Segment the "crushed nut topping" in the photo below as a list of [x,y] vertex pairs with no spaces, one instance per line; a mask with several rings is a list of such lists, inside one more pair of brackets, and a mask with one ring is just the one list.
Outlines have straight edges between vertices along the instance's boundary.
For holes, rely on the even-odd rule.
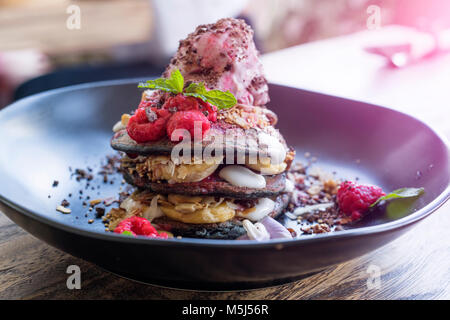
[[222,120],[230,124],[234,124],[244,129],[248,129],[256,127],[263,128],[276,124],[277,119],[275,114],[269,110],[264,108],[244,105],[242,104],[238,104],[231,108],[222,110],[218,113],[217,118],[218,120]]

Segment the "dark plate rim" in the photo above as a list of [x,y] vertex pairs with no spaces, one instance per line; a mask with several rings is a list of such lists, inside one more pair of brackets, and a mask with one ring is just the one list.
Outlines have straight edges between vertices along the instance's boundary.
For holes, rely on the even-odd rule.
[[[0,194],[0,202],[12,209],[29,218],[63,231],[90,238],[108,241],[115,241],[128,243],[164,246],[173,246],[186,245],[204,247],[219,247],[248,248],[246,249],[259,248],[282,247],[308,244],[309,242],[326,241],[332,239],[343,239],[387,232],[404,227],[408,226],[426,217],[435,211],[445,203],[450,197],[450,183],[445,190],[426,206],[407,216],[394,221],[377,225],[340,231],[339,232],[305,236],[304,238],[271,240],[258,242],[253,240],[220,240],[187,238],[177,239],[150,239],[143,237],[126,237],[116,234],[108,232],[100,232],[81,229],[55,221],[32,210],[27,209]],[[103,81],[81,84],[59,88],[28,96],[12,103],[0,111],[0,117],[14,108],[20,102],[44,96],[66,91],[73,91],[85,88],[129,84],[138,81],[143,78],[133,78],[131,79],[124,79]],[[374,107],[380,108],[406,116],[422,124],[434,133],[446,147],[448,153],[450,149],[450,145],[446,137],[424,122],[412,115],[386,107],[363,102]],[[319,94],[332,97],[336,97],[350,101],[356,101],[356,100],[325,94],[320,92],[302,89],[275,83],[270,84],[296,90],[300,90]]]

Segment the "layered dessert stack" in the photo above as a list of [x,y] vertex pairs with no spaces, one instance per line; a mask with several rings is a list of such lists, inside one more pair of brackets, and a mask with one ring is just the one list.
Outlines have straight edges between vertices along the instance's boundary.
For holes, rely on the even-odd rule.
[[[115,134],[111,142],[113,149],[123,152],[121,166],[125,180],[136,187],[136,191],[108,214],[110,231],[165,237],[167,235],[213,239],[234,239],[247,236],[251,239],[269,237],[261,221],[279,216],[285,209],[289,201],[290,188],[285,175],[294,157],[294,152],[288,148],[283,138],[274,126],[278,117],[264,106],[269,102],[268,88],[253,40],[253,31],[243,20],[223,19],[213,24],[200,26],[184,40],[180,41],[178,50],[161,78],[140,84],[144,90],[140,104],[132,116],[124,114],[114,128]],[[149,231],[141,232],[143,226],[149,225]]]

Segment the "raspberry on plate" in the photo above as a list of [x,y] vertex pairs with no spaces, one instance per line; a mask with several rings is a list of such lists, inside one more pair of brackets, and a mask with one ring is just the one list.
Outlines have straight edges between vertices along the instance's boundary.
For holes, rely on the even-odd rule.
[[362,185],[358,185],[350,181],[346,181],[341,184],[337,193],[337,201],[340,209],[343,214],[350,216],[354,220],[361,218],[363,213],[369,209],[370,205],[374,203],[378,198],[385,195],[381,188],[376,186]]
[[134,216],[121,221],[119,224],[114,230],[115,233],[123,234],[121,233],[125,232],[130,232],[133,236],[137,235],[141,235],[154,238],[162,238],[167,239],[168,235],[163,232],[159,233],[147,219],[140,217]]

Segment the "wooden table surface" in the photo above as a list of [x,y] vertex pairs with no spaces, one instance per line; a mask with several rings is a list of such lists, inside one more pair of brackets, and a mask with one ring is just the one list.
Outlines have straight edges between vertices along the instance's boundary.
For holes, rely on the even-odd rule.
[[[450,203],[448,203],[401,237],[378,250],[291,284],[276,287],[244,292],[202,292],[175,290],[141,284],[115,276],[93,265],[51,247],[22,230],[0,213],[0,298],[7,299],[359,299],[450,299]],[[411,113],[423,119],[450,137],[450,110],[448,104],[450,100],[450,56],[444,56],[401,70],[391,70],[383,67],[383,61],[362,52],[361,48],[366,41],[381,36],[387,38],[386,33],[365,32],[341,38],[314,43],[271,54],[264,57],[266,72],[271,80],[309,89],[386,105]],[[68,290],[66,286],[66,267],[74,264],[80,266],[82,274],[81,290]],[[374,270],[379,270],[381,277],[378,286],[370,285]]]
[[[135,0],[108,1],[96,0],[83,1],[61,0],[43,0],[35,1],[25,0],[21,1],[11,0],[8,6],[1,7],[0,14],[0,51],[16,50],[33,48],[51,54],[66,55],[75,52],[91,51],[97,49],[103,49],[122,44],[130,44],[150,39],[153,26],[152,21],[152,15],[149,1]],[[69,29],[66,24],[73,11],[66,12],[70,6],[75,4],[80,8],[81,20],[80,29]]]

